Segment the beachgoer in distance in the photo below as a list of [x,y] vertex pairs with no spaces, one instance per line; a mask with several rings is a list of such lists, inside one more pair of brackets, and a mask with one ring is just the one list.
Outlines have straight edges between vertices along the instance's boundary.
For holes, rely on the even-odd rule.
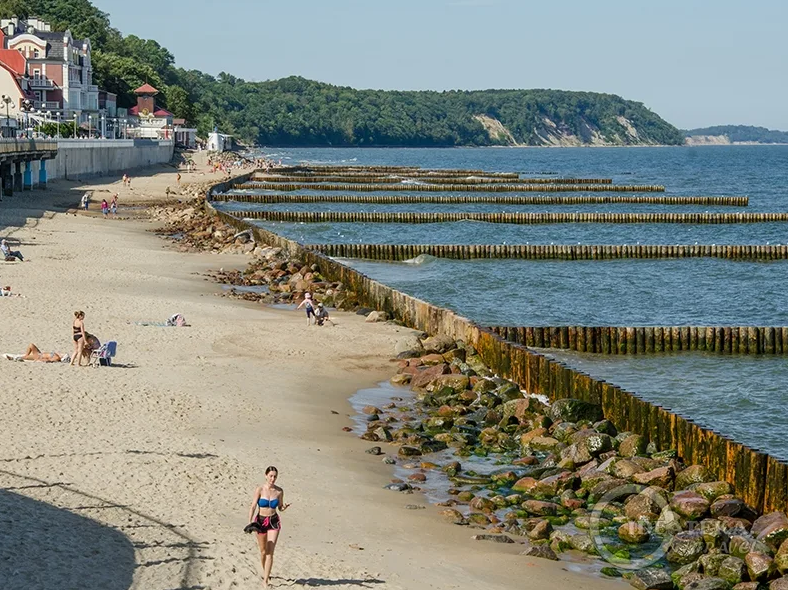
[[75,311],[74,316],[75,318],[73,322],[72,327],[74,346],[74,353],[70,364],[73,366],[78,360],[81,367],[81,358],[87,342],[87,335],[84,324],[85,315],[84,311]]
[[110,204],[110,208],[113,215],[117,215],[117,207],[118,195],[119,194],[115,193]]
[[306,314],[307,318],[307,324],[308,326],[312,324],[312,318],[315,317],[315,310],[314,303],[311,297],[311,293],[305,293],[303,301],[299,305],[296,309],[297,310],[305,307]]
[[25,261],[22,255],[19,251],[12,251],[8,245],[6,240],[2,239],[0,242],[0,250],[4,258],[17,258],[21,261]]
[[61,362],[68,355],[62,355],[56,352],[42,352],[36,345],[31,343],[27,348],[25,353],[22,355],[14,355],[6,354],[4,355],[7,360],[26,361],[35,361],[48,363]]
[[101,206],[101,210],[104,217],[106,217],[108,213],[109,206],[107,201],[105,200],[107,199],[102,199]]
[[12,293],[12,290],[10,286],[3,286],[0,290],[0,297],[24,297],[23,295],[16,293]]
[[87,211],[89,206],[90,198],[90,196],[88,192],[87,192],[83,194],[81,201],[81,206],[83,210]]
[[126,173],[125,172],[122,178],[123,186],[126,187],[128,183],[128,177]]
[[315,318],[316,325],[321,326],[326,322],[328,322],[333,326],[337,325],[330,319],[328,311],[324,306],[323,303],[318,303]]
[[280,519],[277,510],[284,511],[291,505],[284,503],[284,493],[282,488],[275,485],[278,475],[277,467],[270,466],[265,469],[266,483],[256,488],[249,514],[249,523],[244,531],[248,533],[256,532],[264,574],[264,584],[268,587],[273,561],[273,557],[281,526]]

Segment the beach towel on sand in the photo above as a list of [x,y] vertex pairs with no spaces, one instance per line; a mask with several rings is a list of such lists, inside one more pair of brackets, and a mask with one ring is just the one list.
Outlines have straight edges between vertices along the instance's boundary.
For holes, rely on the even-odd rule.
[[137,325],[144,326],[169,327],[182,327],[187,326],[185,318],[182,314],[175,314],[163,322],[155,321],[141,321],[133,322]]

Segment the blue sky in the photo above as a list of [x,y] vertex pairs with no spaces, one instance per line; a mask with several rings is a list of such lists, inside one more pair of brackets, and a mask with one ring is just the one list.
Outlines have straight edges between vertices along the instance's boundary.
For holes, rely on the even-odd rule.
[[224,71],[245,79],[260,81],[294,75],[357,88],[420,90],[511,88],[549,88],[613,93],[641,102],[677,126],[684,128],[723,124],[746,124],[788,130],[788,37],[788,0],[541,0],[221,0],[162,0],[149,10],[126,0],[94,0],[122,33],[156,39],[173,53],[179,66],[215,74]]

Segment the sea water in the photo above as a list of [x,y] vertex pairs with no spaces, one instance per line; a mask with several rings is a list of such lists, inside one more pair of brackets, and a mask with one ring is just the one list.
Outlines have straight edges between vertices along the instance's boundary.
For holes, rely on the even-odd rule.
[[[452,309],[477,322],[490,325],[788,325],[788,261],[759,262],[706,259],[588,261],[448,260],[421,257],[416,264],[346,261],[361,272],[412,295]],[[416,204],[398,205],[346,204],[221,204],[239,216],[246,210],[333,211],[514,211],[623,212],[788,211],[788,146],[711,146],[662,148],[461,149],[282,149],[261,151],[287,164],[315,163],[476,169],[536,175],[612,178],[617,185],[665,185],[667,195],[750,196],[749,207],[669,206],[631,204],[594,204],[573,206],[472,204],[462,205]],[[788,373],[785,357],[740,357],[692,354],[615,357],[551,351],[568,364],[619,385],[745,443],[785,458],[784,435],[786,424],[779,411],[786,402],[783,384]],[[673,224],[582,224],[513,225],[470,222],[413,225],[328,223],[310,224],[256,222],[302,243],[514,244],[788,244],[788,223],[705,225]],[[418,197],[444,193],[415,193]]]

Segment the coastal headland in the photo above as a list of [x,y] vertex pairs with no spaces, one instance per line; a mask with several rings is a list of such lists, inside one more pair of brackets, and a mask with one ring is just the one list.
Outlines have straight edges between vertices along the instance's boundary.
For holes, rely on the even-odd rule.
[[[275,557],[273,586],[374,588],[610,588],[621,584],[572,571],[567,562],[551,562],[519,555],[521,546],[471,542],[469,529],[445,524],[422,498],[381,489],[392,477],[388,466],[364,452],[370,445],[341,431],[350,424],[349,395],[390,377],[397,369],[389,362],[395,341],[412,332],[388,323],[367,324],[357,315],[339,313],[337,328],[307,329],[300,314],[213,296],[220,289],[203,275],[218,268],[244,268],[248,256],[176,252],[148,230],[156,226],[143,219],[102,219],[96,211],[75,212],[81,193],[92,189],[95,199],[119,192],[119,217],[165,198],[165,190],[176,188],[175,170],[162,167],[135,174],[133,191],[122,187],[119,179],[97,179],[85,185],[58,180],[46,190],[22,193],[0,203],[4,237],[12,239],[30,262],[3,265],[0,279],[25,297],[3,299],[5,325],[0,341],[4,352],[21,352],[31,341],[46,351],[69,352],[72,311],[85,310],[87,328],[101,339],[119,342],[115,368],[87,369],[58,364],[2,362],[3,454],[0,469],[0,511],[11,525],[0,541],[0,585],[7,588],[260,588],[259,556],[254,540],[241,532],[253,489],[270,463],[277,466],[292,509],[283,517],[284,531]],[[183,313],[191,328],[168,328],[138,324],[162,321],[174,313]],[[424,510],[407,510],[407,503],[427,506]]]

